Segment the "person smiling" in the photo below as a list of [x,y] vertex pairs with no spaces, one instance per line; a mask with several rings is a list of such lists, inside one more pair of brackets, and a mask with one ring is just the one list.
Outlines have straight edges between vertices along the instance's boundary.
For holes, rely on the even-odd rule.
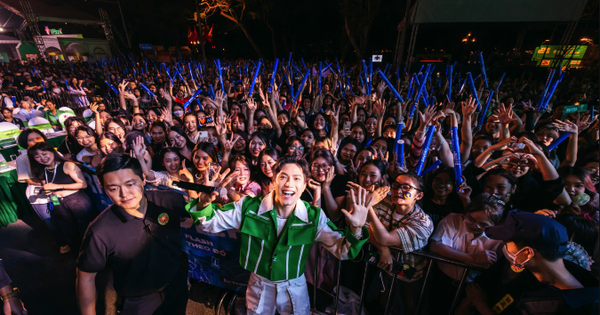
[[368,231],[364,226],[371,201],[364,189],[359,189],[357,194],[350,192],[351,199],[349,211],[343,210],[348,228],[344,230],[338,230],[327,218],[323,210],[300,200],[300,196],[306,188],[310,175],[307,161],[284,157],[273,168],[275,190],[264,197],[244,197],[235,203],[219,206],[212,203],[220,193],[201,194],[200,198],[188,204],[187,208],[199,229],[211,233],[217,233],[230,229],[240,229],[241,235],[240,265],[251,273],[246,296],[247,314],[262,314],[273,315],[276,311],[280,314],[309,314],[310,305],[304,273],[308,257],[313,244],[318,242],[340,259],[352,259],[357,256],[362,246],[368,240]]
[[51,197],[48,206],[52,211],[53,216],[60,233],[72,250],[78,251],[85,231],[89,224],[94,218],[96,213],[91,200],[83,190],[88,186],[79,167],[74,163],[63,159],[52,146],[45,142],[39,142],[28,149],[28,156],[33,177],[41,181],[43,191]]

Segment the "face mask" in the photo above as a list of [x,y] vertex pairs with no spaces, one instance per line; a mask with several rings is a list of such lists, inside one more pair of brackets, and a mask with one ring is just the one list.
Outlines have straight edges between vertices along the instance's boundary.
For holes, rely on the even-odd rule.
[[178,117],[184,116],[183,115],[184,112],[180,110],[176,110],[178,111],[174,111],[173,114]]
[[532,256],[521,263],[516,263],[516,259],[519,254],[527,247],[525,247],[519,251],[515,254],[512,254],[508,252],[506,244],[502,249],[503,252],[508,261],[510,262],[512,270],[516,272],[522,272],[524,269],[524,265],[532,258],[534,254],[532,254]]

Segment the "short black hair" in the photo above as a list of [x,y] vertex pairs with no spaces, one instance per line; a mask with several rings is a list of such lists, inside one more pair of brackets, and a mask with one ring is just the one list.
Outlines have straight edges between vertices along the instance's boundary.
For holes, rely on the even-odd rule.
[[143,171],[140,163],[137,159],[133,158],[126,154],[116,153],[111,153],[111,154],[102,159],[100,163],[96,169],[96,174],[101,185],[104,187],[104,180],[103,176],[108,173],[126,169],[130,169],[138,176],[143,180]]
[[414,179],[417,184],[417,187],[416,187],[419,192],[423,192],[425,187],[423,178],[415,172],[411,171],[409,172],[402,172],[397,175],[394,179],[394,182],[400,176],[406,176],[411,178]]
[[307,181],[311,178],[311,174],[310,172],[308,163],[303,159],[298,159],[290,157],[284,157],[281,159],[274,165],[273,169],[274,179],[279,172],[280,172],[282,167],[287,164],[294,164],[301,168],[302,171],[305,178],[305,182],[309,182]]
[[44,133],[37,129],[29,128],[22,130],[18,137],[17,141],[18,145],[25,149],[28,149],[28,138],[31,133],[36,133],[41,136],[44,140],[46,143],[47,139],[47,138]]

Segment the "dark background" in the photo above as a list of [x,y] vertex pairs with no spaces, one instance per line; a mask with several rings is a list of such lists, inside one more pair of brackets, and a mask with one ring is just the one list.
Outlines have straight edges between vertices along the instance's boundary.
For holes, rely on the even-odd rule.
[[[268,21],[274,30],[278,58],[287,57],[291,51],[295,56],[310,60],[338,57],[354,62],[356,56],[344,28],[344,21],[340,9],[341,0],[245,0],[246,8],[243,16],[242,23],[261,51],[264,58],[274,58],[271,34],[263,18],[263,7],[268,7]],[[442,52],[452,54],[453,61],[466,58],[470,51],[500,52],[505,53],[514,49],[520,30],[527,30],[520,52],[530,51],[550,38],[550,44],[559,44],[568,23],[481,23],[421,24],[416,43],[415,54]],[[122,0],[121,5],[134,53],[139,53],[139,43],[172,47],[187,46],[187,28],[197,26],[193,18],[197,4],[192,0]],[[397,27],[404,17],[407,1],[381,0],[370,31],[364,55],[384,54],[384,61],[390,61],[394,53],[398,35]],[[206,23],[213,26],[213,43],[207,43],[205,47],[208,58],[257,58],[257,54],[240,28],[230,21],[216,13],[206,19]],[[118,31],[115,37],[122,50],[126,52],[122,20],[115,0],[47,0],[57,2],[66,2],[80,10],[98,17],[98,8],[103,8],[107,11],[113,25]],[[591,0],[572,38],[571,44],[578,43],[582,37],[592,38],[598,45],[598,0]],[[40,29],[47,25],[51,28],[63,28],[64,33],[81,33],[86,37],[104,38],[104,31],[100,25],[89,26],[54,23],[42,23]],[[470,32],[477,42],[469,42],[468,47],[460,40]],[[408,47],[410,32],[406,38],[405,51]]]

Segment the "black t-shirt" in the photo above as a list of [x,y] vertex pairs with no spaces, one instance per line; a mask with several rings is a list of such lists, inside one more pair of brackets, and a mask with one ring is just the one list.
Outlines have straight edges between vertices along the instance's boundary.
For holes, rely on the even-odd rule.
[[561,290],[553,286],[539,282],[535,276],[527,269],[519,273],[512,271],[510,263],[503,257],[494,265],[480,275],[475,280],[487,294],[488,306],[498,314],[502,315],[515,314],[567,314],[571,315],[584,314],[599,314],[598,305],[599,285],[598,280],[592,273],[569,261],[564,260],[565,268],[585,287],[580,289]]
[[173,191],[146,191],[145,195],[148,201],[148,206],[143,218],[133,217],[121,208],[113,205],[100,214],[90,225],[86,231],[76,267],[85,272],[95,273],[104,270],[107,266],[113,269],[114,275],[114,287],[118,294],[125,297],[142,296],[159,290],[169,283],[183,263],[187,263],[187,259],[182,250],[180,239],[180,218],[189,216],[185,209],[185,201],[182,195]]

